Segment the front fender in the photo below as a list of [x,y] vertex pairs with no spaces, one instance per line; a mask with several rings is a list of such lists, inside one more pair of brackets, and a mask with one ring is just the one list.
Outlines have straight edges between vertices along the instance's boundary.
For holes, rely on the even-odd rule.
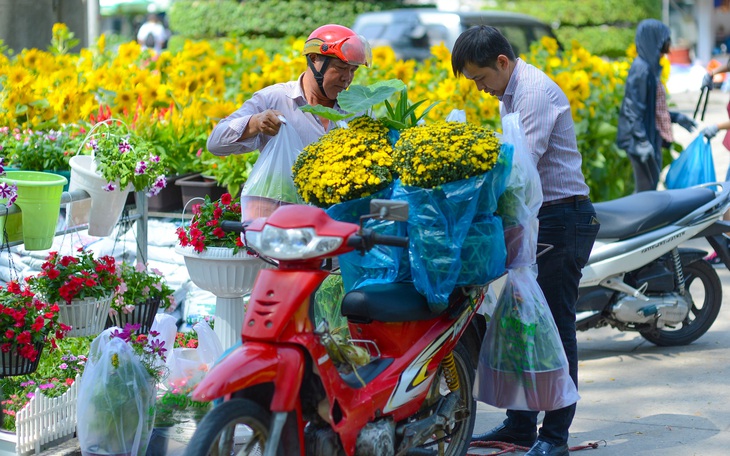
[[255,342],[246,342],[234,350],[210,370],[203,379],[194,389],[192,399],[196,401],[210,401],[236,392],[255,385],[270,382],[274,383],[274,395],[269,409],[274,412],[287,412],[295,409],[303,376],[304,362],[304,355],[301,350],[293,346],[277,346]]

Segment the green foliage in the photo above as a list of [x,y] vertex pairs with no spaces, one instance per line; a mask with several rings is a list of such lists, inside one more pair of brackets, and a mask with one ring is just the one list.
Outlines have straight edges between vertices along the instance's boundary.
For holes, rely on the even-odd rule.
[[578,41],[581,45],[594,54],[614,59],[617,58],[625,57],[627,48],[634,43],[635,35],[635,28],[627,28],[603,25],[605,26],[587,26],[583,27],[567,26],[562,26],[556,31],[556,35],[560,41],[565,46],[569,45],[573,40]]
[[319,0],[247,0],[239,4],[235,1],[206,1],[178,0],[172,3],[169,13],[170,27],[175,33],[192,38],[224,36],[263,36],[277,38],[289,36],[305,37],[313,30],[322,25],[334,22],[348,26],[353,24],[356,16],[363,12],[381,10],[398,2],[382,2]]
[[77,151],[83,139],[84,132],[80,127],[73,125],[67,125],[58,130],[41,131],[0,129],[0,155],[5,159],[4,164],[25,170],[44,171],[48,170],[57,171],[70,171],[69,160]]
[[40,388],[45,396],[52,397],[58,397],[67,391],[76,375],[82,375],[91,341],[94,336],[65,338],[57,341],[58,348],[52,351],[48,345],[44,349],[37,370],[30,375],[18,376],[11,376],[0,378],[0,386],[3,398],[2,406],[3,420],[2,429],[15,432],[15,414],[26,405],[36,388]]
[[238,197],[242,187],[245,183],[259,155],[259,151],[255,151],[244,154],[233,154],[226,156],[216,156],[205,150],[201,155],[203,168],[202,173],[206,176],[214,178],[219,185],[226,187],[228,192],[235,198]]
[[661,2],[654,0],[553,0],[549,1],[531,0],[512,1],[508,0],[499,0],[495,9],[518,12],[531,15],[553,26],[558,37],[564,46],[568,46],[571,40],[576,39],[591,53],[610,57],[619,57],[625,55],[626,48],[633,43],[636,25],[642,20],[649,18],[661,19]]

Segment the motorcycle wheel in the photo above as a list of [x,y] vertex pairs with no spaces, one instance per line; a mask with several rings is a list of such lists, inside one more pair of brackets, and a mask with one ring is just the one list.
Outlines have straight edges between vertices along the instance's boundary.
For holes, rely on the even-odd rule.
[[645,339],[659,346],[677,346],[686,345],[694,341],[707,332],[714,322],[719,313],[722,302],[722,288],[720,280],[715,270],[707,261],[699,260],[683,267],[685,279],[685,288],[691,300],[691,305],[689,313],[683,322],[674,328],[668,328],[651,331],[645,331],[639,332]]
[[[451,431],[442,435],[435,435],[434,439],[417,448],[409,450],[407,454],[412,456],[419,455],[430,455],[459,456],[466,455],[470,445],[476,418],[476,402],[472,395],[475,377],[475,371],[468,350],[460,340],[453,352],[457,375],[460,386],[458,392],[461,409],[457,413],[455,424]],[[431,403],[450,393],[442,369],[434,381],[438,380],[439,388],[432,388],[431,397],[427,398],[427,403]]]
[[[185,456],[200,456],[263,455],[269,440],[270,433],[271,413],[249,399],[233,399],[217,406],[207,413],[199,424],[184,453]],[[276,455],[285,456],[283,449],[280,444]]]

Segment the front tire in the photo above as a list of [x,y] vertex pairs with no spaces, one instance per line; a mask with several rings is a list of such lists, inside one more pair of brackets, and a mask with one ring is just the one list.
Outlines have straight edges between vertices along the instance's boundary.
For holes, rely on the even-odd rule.
[[707,261],[698,260],[683,267],[685,279],[685,289],[691,305],[689,312],[685,320],[674,328],[669,328],[639,332],[645,339],[659,346],[677,346],[686,345],[696,340],[708,331],[717,317],[722,303],[722,288],[720,280],[715,270]]
[[188,456],[228,456],[233,454],[238,455],[263,455],[268,444],[278,444],[277,456],[285,456],[282,446],[277,442],[269,442],[271,417],[270,412],[251,400],[245,399],[233,399],[217,406],[208,412],[197,428],[183,455]]

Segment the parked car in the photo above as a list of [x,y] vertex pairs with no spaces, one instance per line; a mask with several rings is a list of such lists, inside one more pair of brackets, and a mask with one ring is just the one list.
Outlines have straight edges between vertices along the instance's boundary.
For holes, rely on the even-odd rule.
[[490,25],[499,29],[511,43],[516,54],[529,52],[529,45],[545,36],[556,38],[549,25],[531,16],[516,13],[497,11],[457,12],[442,11],[435,9],[407,8],[359,14],[353,26],[353,31],[366,37],[372,47],[386,45],[392,48],[398,58],[422,60],[430,57],[430,47],[442,41],[448,49],[452,49],[457,37],[468,28],[477,25]]

